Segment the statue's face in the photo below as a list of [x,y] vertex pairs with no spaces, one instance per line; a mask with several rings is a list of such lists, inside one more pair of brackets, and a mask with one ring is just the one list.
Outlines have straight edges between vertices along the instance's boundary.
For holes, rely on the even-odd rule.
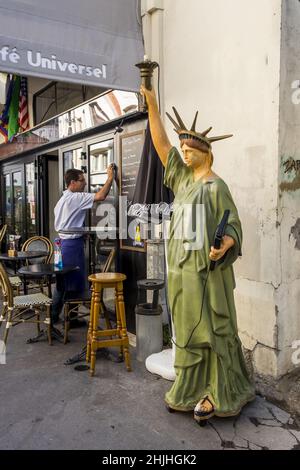
[[183,155],[183,157],[185,164],[193,169],[203,166],[206,162],[209,154],[198,149],[196,149],[185,144],[181,147],[181,148]]

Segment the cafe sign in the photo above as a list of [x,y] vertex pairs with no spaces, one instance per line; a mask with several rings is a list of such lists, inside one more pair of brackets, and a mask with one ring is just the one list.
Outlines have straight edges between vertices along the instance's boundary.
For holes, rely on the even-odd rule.
[[52,0],[49,7],[49,0],[0,0],[0,71],[57,80],[137,92],[139,88],[139,74],[134,65],[143,58],[142,34],[139,14],[139,0],[89,0],[88,4],[79,0]]
[[17,65],[32,68],[33,73],[40,69],[52,71],[65,74],[65,75],[70,74],[74,76],[91,77],[94,79],[99,79],[103,81],[107,80],[107,64],[101,64],[100,67],[96,67],[65,61],[63,59],[59,59],[54,53],[49,56],[44,56],[38,51],[26,50],[28,51],[18,51],[17,47],[2,46],[0,50],[0,57],[3,64],[6,63],[8,68],[11,66]]

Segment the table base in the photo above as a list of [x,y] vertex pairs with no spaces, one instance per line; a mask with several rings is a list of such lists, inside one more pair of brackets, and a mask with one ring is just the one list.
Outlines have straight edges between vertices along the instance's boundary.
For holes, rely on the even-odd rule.
[[[47,340],[48,338],[47,331],[43,330],[38,334],[38,335],[32,338],[30,338],[25,342],[28,344],[30,344],[38,342],[45,339]],[[58,329],[52,326],[51,331],[51,338],[60,342],[63,343],[64,336],[63,335]]]
[[[113,352],[109,351],[110,350],[106,348],[102,348],[98,350],[96,354],[98,358],[104,358],[112,361],[117,363],[124,362],[124,358],[114,354]],[[88,346],[84,345],[81,351],[64,362],[64,365],[71,365],[86,360],[86,355],[87,347]]]

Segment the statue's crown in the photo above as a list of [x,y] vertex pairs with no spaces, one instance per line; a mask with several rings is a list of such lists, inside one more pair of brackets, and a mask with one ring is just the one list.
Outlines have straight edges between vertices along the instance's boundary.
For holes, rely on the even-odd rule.
[[196,112],[194,120],[191,129],[188,130],[180,116],[175,107],[172,107],[177,120],[177,122],[173,119],[169,113],[166,113],[171,122],[175,126],[174,130],[179,135],[179,139],[195,139],[205,144],[211,149],[211,143],[216,141],[225,139],[233,136],[233,134],[218,136],[211,137],[207,137],[208,133],[211,131],[212,127],[210,127],[201,133],[197,132],[195,128],[198,115],[198,111]]

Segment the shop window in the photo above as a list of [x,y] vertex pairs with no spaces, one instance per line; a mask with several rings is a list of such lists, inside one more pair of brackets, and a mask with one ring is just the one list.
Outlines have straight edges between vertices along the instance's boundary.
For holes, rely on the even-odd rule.
[[67,170],[71,169],[74,169],[83,170],[82,165],[83,167],[83,160],[84,156],[82,147],[78,148],[64,151],[63,154],[64,174]]
[[26,210],[27,232],[27,236],[28,238],[36,235],[37,231],[36,226],[36,190],[35,169],[34,162],[25,165],[26,171],[25,175],[26,181],[25,179],[26,201]]
[[23,194],[22,175],[21,171],[17,171],[12,173],[13,183],[13,205],[14,223],[15,227],[14,227],[16,235],[22,235],[23,227]]
[[5,205],[4,212],[5,210],[5,222],[8,226],[8,234],[11,230],[12,222],[12,204],[11,183],[11,175],[7,173],[4,177],[5,193],[4,201]]
[[106,91],[106,89],[99,87],[86,86],[78,84],[74,84],[61,82],[52,82],[46,87],[34,94],[33,101],[34,121],[34,125],[37,125],[71,108],[79,105],[85,101],[94,97]]

